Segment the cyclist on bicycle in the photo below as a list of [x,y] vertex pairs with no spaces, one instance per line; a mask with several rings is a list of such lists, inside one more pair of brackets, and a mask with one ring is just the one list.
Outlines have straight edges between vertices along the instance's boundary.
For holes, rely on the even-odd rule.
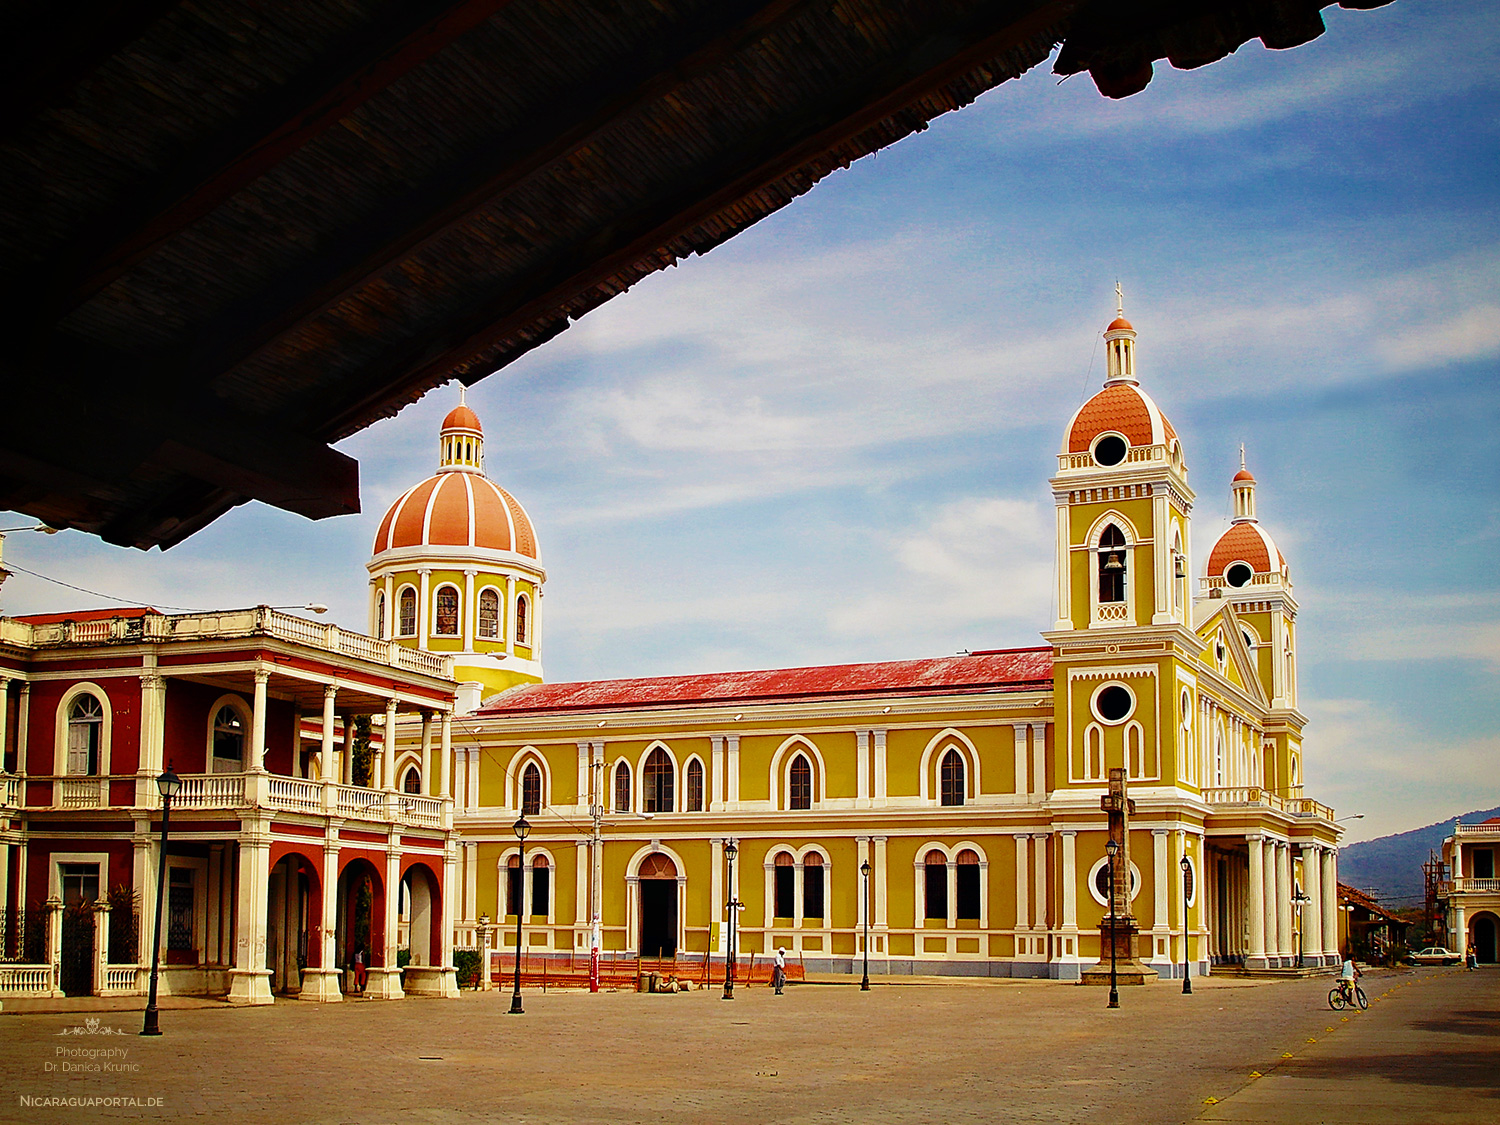
[[1352,1003],[1355,997],[1354,992],[1355,983],[1361,975],[1356,968],[1350,951],[1346,951],[1339,980],[1339,987],[1346,1000]]

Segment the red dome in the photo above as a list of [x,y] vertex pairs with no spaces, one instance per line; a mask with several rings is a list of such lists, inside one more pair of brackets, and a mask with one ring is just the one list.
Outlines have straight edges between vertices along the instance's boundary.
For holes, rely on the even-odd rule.
[[448,471],[426,479],[402,495],[390,508],[380,524],[374,544],[374,553],[406,547],[437,546],[470,547],[513,552],[535,559],[539,557],[532,524],[521,505],[507,492],[479,473]]
[[1248,469],[1241,469],[1233,478],[1233,482],[1245,482],[1254,483],[1255,479]]
[[1122,316],[1119,316],[1107,327],[1106,332],[1110,332],[1123,330],[1128,331],[1134,331],[1133,325],[1126,319]]
[[442,423],[442,431],[457,429],[482,433],[482,427],[476,414],[465,405],[461,404],[450,411]]
[[1210,553],[1207,570],[1208,577],[1221,577],[1233,562],[1242,561],[1250,565],[1256,574],[1277,572],[1285,565],[1285,561],[1270,536],[1258,523],[1247,521],[1234,524],[1220,537]]
[[1150,397],[1135,384],[1116,382],[1106,387],[1086,402],[1074,416],[1068,428],[1064,451],[1075,453],[1088,451],[1099,434],[1111,431],[1120,433],[1134,446],[1149,446],[1177,439],[1175,430]]

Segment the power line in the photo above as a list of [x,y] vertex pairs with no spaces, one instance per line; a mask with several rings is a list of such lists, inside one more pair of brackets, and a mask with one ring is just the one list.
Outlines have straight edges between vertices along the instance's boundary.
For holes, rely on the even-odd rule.
[[126,599],[79,586],[32,571],[13,563],[7,563],[6,567],[11,570],[82,593],[127,605],[134,606],[149,604],[153,607],[184,612],[196,612],[189,608],[152,602],[147,604],[141,600]]

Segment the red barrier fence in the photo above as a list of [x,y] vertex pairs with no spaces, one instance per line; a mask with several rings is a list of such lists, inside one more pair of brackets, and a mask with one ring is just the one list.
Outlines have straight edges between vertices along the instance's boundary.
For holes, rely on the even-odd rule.
[[[653,973],[664,979],[675,977],[680,981],[690,981],[704,988],[723,985],[725,979],[726,959],[689,955],[673,958],[643,958],[637,955],[601,953],[599,964],[600,988],[614,990],[638,990],[643,979]],[[521,956],[521,980],[523,988],[587,988],[589,984],[590,956],[586,953],[530,953]],[[750,954],[735,958],[735,981],[737,986],[770,985],[774,965],[774,956]],[[514,983],[515,955],[503,952],[491,951],[490,980],[499,988]],[[805,965],[788,960],[786,971],[788,981],[806,980]]]

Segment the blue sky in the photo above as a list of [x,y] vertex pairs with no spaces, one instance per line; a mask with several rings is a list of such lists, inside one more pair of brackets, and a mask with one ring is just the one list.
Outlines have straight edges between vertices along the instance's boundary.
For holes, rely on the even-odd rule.
[[[1254,42],[1221,63],[1187,74],[1161,64],[1145,93],[1110,103],[1082,75],[1060,84],[1043,67],[845,171],[720,249],[652,277],[469,393],[487,429],[487,469],[529,508],[550,574],[544,611],[549,680],[938,655],[963,649],[1036,643],[1053,618],[1050,475],[1065,421],[1102,378],[1097,334],[1112,316],[1116,277],[1138,332],[1141,379],[1182,434],[1195,490],[1194,549],[1199,563],[1225,523],[1238,443],[1246,443],[1263,519],[1289,559],[1300,604],[1308,792],[1366,819],[1350,823],[1352,841],[1500,803],[1500,593],[1491,577],[1500,541],[1497,475],[1500,345],[1500,23],[1491,4],[1405,1],[1373,12],[1325,11],[1329,32],[1304,48],[1270,53]],[[340,446],[362,462],[363,515],[315,523],[251,504],[166,554],[113,549],[80,534],[8,537],[6,561],[130,600],[189,607],[324,600],[351,627],[365,623],[363,565],[384,507],[436,465],[436,426],[457,395],[440,391]],[[106,603],[17,574],[0,597],[4,613],[24,613]]]

